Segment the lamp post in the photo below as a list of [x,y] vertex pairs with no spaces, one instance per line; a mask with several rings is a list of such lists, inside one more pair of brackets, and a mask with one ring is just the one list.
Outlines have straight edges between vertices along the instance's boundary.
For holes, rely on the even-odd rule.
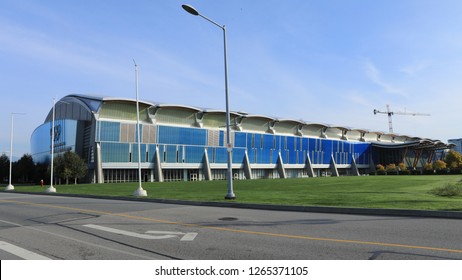
[[56,103],[62,103],[69,104],[69,103],[59,100],[61,101],[56,102],[55,98],[53,98],[52,117],[51,139],[51,152],[50,181],[50,185],[46,190],[45,188],[45,192],[50,193],[55,193],[57,189],[53,186],[54,166],[54,152],[55,132],[55,111]]
[[147,191],[142,188],[141,173],[141,150],[140,146],[141,142],[140,137],[140,130],[139,109],[138,88],[138,66],[135,61],[136,60],[133,60],[135,67],[136,92],[136,104],[137,122],[137,126],[138,158],[138,178],[139,183],[138,188],[134,191],[133,195],[135,196],[139,196],[146,197],[147,195]]
[[54,159],[54,142],[55,138],[54,133],[55,128],[54,122],[55,124],[55,110],[56,102],[55,98],[53,98],[52,117],[51,136],[51,158],[50,177],[50,186],[44,191],[48,193],[52,193],[56,192],[56,187],[55,189],[53,185]]
[[225,83],[225,88],[226,110],[226,121],[227,143],[227,170],[228,190],[227,194],[224,199],[235,199],[236,197],[233,191],[232,172],[232,147],[230,139],[230,115],[229,111],[228,90],[228,79],[227,60],[226,37],[226,30],[225,25],[221,25],[206,17],[199,13],[196,9],[189,5],[183,4],[182,8],[189,13],[195,16],[199,16],[210,22],[223,30],[224,50],[224,61]]
[[13,153],[13,141],[14,123],[14,115],[17,114],[24,114],[22,113],[11,113],[11,119],[10,138],[10,148],[9,167],[9,182],[8,186],[6,186],[4,190],[6,191],[10,191],[14,190],[14,186],[12,184],[12,171]]

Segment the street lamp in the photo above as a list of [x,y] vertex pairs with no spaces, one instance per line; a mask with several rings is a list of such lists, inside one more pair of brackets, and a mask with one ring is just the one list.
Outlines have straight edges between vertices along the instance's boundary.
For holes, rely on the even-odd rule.
[[225,81],[225,88],[226,110],[226,121],[227,143],[227,169],[228,191],[224,199],[235,199],[236,197],[233,191],[232,172],[232,147],[230,139],[230,118],[228,96],[228,81],[227,60],[226,37],[226,30],[225,25],[221,25],[206,17],[199,13],[196,9],[189,5],[183,4],[182,8],[189,13],[195,16],[199,16],[205,19],[223,30],[224,48],[224,59]]
[[147,191],[142,188],[141,175],[141,151],[140,144],[141,146],[140,133],[140,129],[139,110],[138,89],[138,66],[135,61],[136,60],[133,60],[135,67],[136,92],[136,103],[137,123],[138,153],[138,178],[139,183],[138,188],[134,191],[133,195],[135,196],[139,196],[146,197],[147,195]]
[[12,171],[13,153],[13,140],[14,122],[14,117],[12,117],[16,114],[17,115],[22,114],[24,113],[11,113],[11,120],[10,139],[10,149],[9,168],[9,185],[5,187],[4,191],[10,191],[14,190],[14,186],[12,184]]
[[54,158],[54,151],[55,133],[54,135],[55,129],[55,111],[56,103],[62,103],[69,104],[69,103],[59,100],[61,101],[56,102],[55,98],[53,98],[52,117],[51,139],[51,167],[50,173],[51,171],[50,178],[50,186],[46,189],[45,190],[46,193],[55,193],[57,189],[53,186]]

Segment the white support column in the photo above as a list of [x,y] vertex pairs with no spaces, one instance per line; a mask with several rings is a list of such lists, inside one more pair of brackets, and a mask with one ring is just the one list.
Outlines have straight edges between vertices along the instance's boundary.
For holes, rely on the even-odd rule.
[[212,181],[213,180],[211,168],[209,159],[208,155],[207,148],[204,149],[203,166],[203,171],[205,176],[205,180],[210,181]]
[[157,174],[158,182],[163,182],[164,180],[163,175],[160,158],[159,151],[159,150],[158,146],[156,146],[155,155],[155,163],[154,165],[156,176]]
[[244,162],[244,172],[246,179],[250,179],[249,180],[253,179],[252,172],[248,155],[247,151],[245,151]]
[[356,163],[355,159],[353,155],[351,155],[352,159],[351,167],[351,171],[353,176],[360,176],[359,170]]
[[330,167],[332,174],[333,177],[338,177],[339,175],[339,174],[334,158],[333,153],[331,156]]
[[314,177],[314,169],[313,169],[310,157],[309,152],[307,152],[307,157],[306,164],[305,168],[307,172],[309,177]]
[[280,178],[284,178],[284,179],[286,178],[286,174],[284,166],[284,163],[282,159],[281,153],[279,151],[278,156],[277,167]]
[[101,143],[97,142],[99,143],[96,143],[96,162],[95,160],[96,165],[97,179],[97,183],[101,184],[104,183],[103,170],[102,166],[101,151]]

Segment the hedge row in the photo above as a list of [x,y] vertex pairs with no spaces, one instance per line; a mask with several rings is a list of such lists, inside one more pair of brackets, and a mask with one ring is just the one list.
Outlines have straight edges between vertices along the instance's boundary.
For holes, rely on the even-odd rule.
[[444,168],[446,169],[430,170],[400,170],[402,171],[394,170],[390,171],[382,170],[377,170],[376,172],[372,172],[368,175],[447,175],[451,174],[458,175],[462,174],[462,169],[452,169]]

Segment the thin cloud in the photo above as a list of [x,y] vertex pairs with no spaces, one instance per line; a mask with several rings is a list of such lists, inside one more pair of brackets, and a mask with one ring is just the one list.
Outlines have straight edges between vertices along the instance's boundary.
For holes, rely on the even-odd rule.
[[79,43],[68,41],[64,41],[50,34],[44,33],[24,27],[5,22],[0,22],[0,49],[5,54],[19,55],[37,61],[46,62],[45,64],[39,63],[42,67],[49,67],[64,66],[68,68],[79,69],[83,72],[89,71],[99,73],[111,74],[113,76],[117,76],[121,71],[115,63],[109,61],[110,59],[107,54],[96,48],[85,46]]
[[379,86],[384,92],[393,94],[402,95],[406,95],[406,94],[403,89],[400,88],[395,86],[388,82],[383,79],[381,73],[377,67],[371,62],[366,60],[365,65],[365,69],[367,77],[375,84]]
[[370,102],[370,98],[366,98],[362,95],[356,92],[350,92],[345,95],[345,99],[346,99],[352,103],[355,104],[365,107],[372,108],[373,106],[374,105]]
[[420,72],[426,69],[430,66],[431,63],[427,61],[420,61],[413,64],[409,65],[408,65],[400,69],[400,71],[411,76],[414,76]]

